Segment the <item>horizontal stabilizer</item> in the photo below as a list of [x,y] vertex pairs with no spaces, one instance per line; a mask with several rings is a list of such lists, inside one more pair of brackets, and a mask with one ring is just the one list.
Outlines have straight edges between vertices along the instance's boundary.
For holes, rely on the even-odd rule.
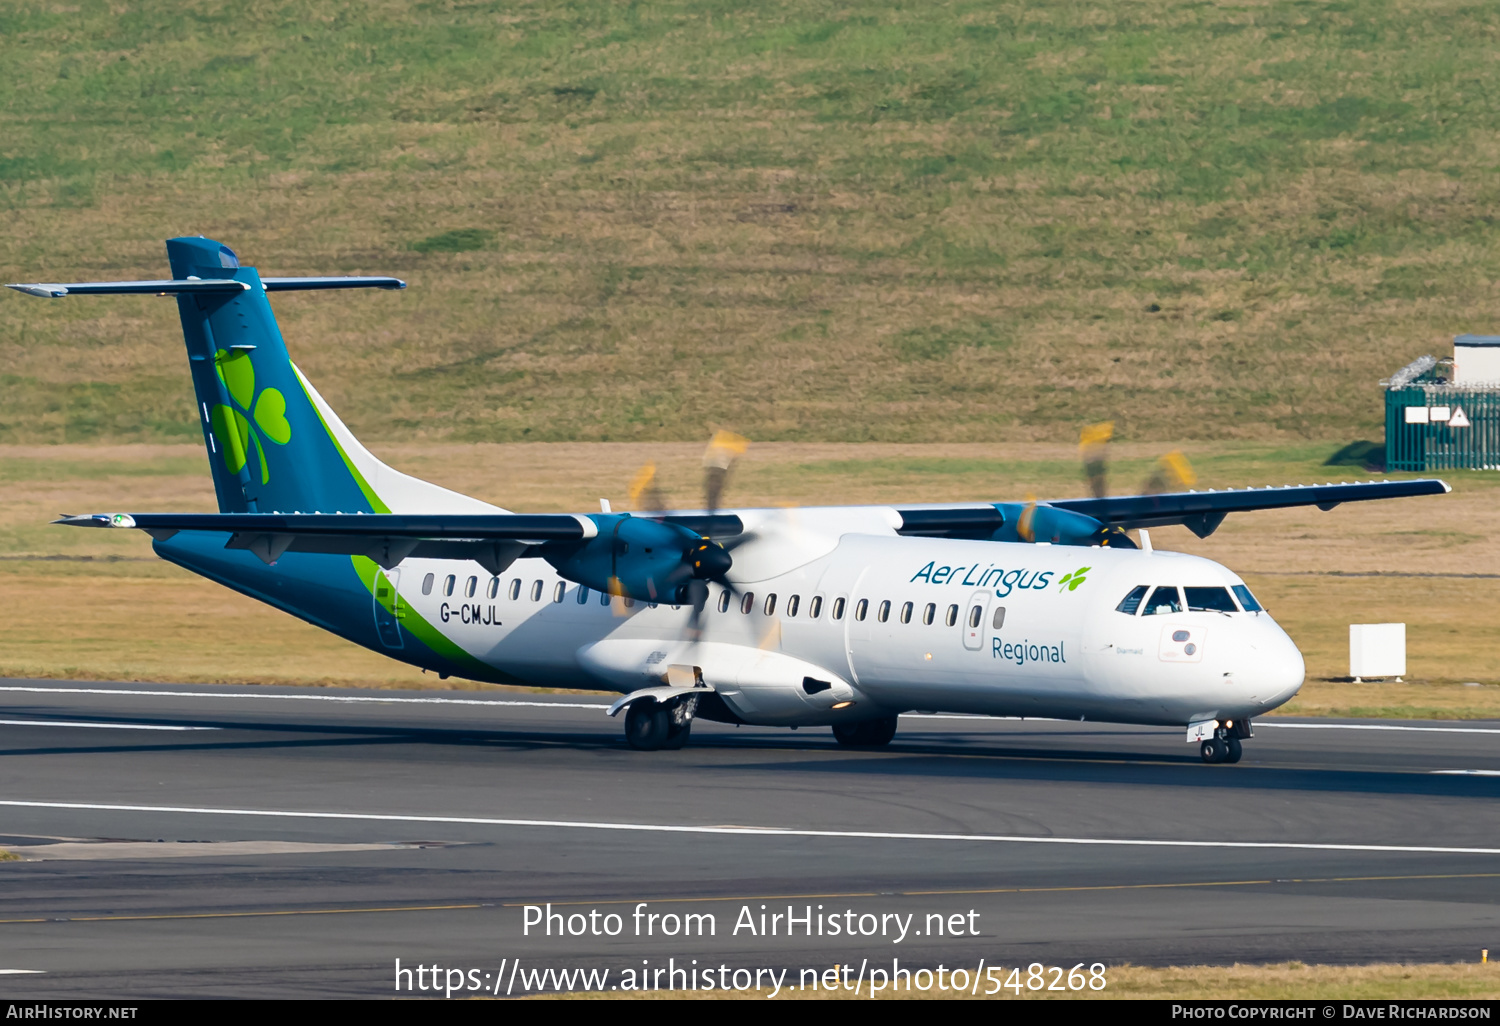
[[398,278],[383,276],[334,276],[330,277],[266,277],[260,279],[266,291],[299,291],[368,288],[395,290],[406,289],[406,282]]
[[[27,294],[44,298],[60,298],[68,295],[119,294],[173,295],[177,294],[238,293],[252,290],[252,284],[232,279],[209,278],[205,279],[187,278],[174,280],[59,283],[11,283],[7,287]],[[282,277],[260,279],[266,292],[369,288],[393,290],[405,289],[406,283],[398,278],[382,276],[337,276],[333,277]]]
[[69,295],[98,294],[144,294],[165,295],[187,293],[237,293],[251,290],[249,284],[231,279],[184,279],[180,280],[158,280],[103,282],[84,282],[60,284],[8,284],[7,287],[31,295],[46,298],[58,298]]

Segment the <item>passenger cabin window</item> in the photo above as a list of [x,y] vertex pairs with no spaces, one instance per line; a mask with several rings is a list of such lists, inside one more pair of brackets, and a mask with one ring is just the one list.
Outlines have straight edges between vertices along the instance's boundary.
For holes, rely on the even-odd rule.
[[473,598],[477,589],[478,580],[476,576],[471,576],[466,583],[464,594],[465,598]]
[[517,600],[520,594],[521,582],[519,578],[511,580],[508,591],[508,598],[512,601]]
[[601,606],[606,606],[610,605],[611,597],[607,591],[600,591],[600,602]]
[[856,605],[854,613],[854,617],[856,621],[863,621],[866,617],[868,610],[868,600],[862,598]]
[[488,582],[486,594],[489,599],[493,599],[497,597],[499,586],[499,581],[498,577],[492,577]]
[[992,629],[999,630],[1003,628],[1006,612],[1005,607],[1001,606],[997,606],[994,611],[992,618]]
[[425,596],[431,594],[435,580],[435,576],[432,572],[425,575],[421,588],[421,593]]
[[880,604],[877,615],[878,621],[883,623],[888,620],[891,608],[891,604],[889,600],[883,600]]
[[971,608],[968,618],[968,624],[970,628],[978,628],[981,622],[983,613],[983,606],[976,605]]
[[530,597],[533,602],[540,601],[543,589],[543,582],[537,579],[533,584],[530,590]]
[[820,615],[823,601],[822,596],[815,596],[810,600],[808,614],[810,618],[817,619]]
[[1227,589],[1223,587],[1184,587],[1187,607],[1189,611],[1208,611],[1233,613],[1238,611]]
[[911,620],[913,609],[913,603],[909,602],[905,602],[901,608],[900,617],[901,624],[909,624]]
[[945,619],[946,626],[952,627],[956,625],[958,616],[959,608],[957,604],[950,604],[946,612]]
[[1115,610],[1134,617],[1139,610],[1141,604],[1149,590],[1149,585],[1140,585],[1132,589],[1121,601],[1117,606]]
[[786,616],[791,617],[796,617],[800,603],[800,597],[794,594],[790,596],[786,605]]
[[443,594],[446,596],[452,596],[455,590],[456,576],[451,574],[445,577]]
[[929,603],[924,607],[922,621],[923,625],[930,625],[934,622],[936,607],[934,603]]
[[1245,612],[1260,612],[1263,608],[1253,596],[1246,585],[1234,585],[1232,589]]
[[731,599],[731,593],[726,589],[720,595],[717,608],[720,613],[724,613],[728,610]]
[[846,602],[845,597],[839,597],[835,599],[832,609],[832,620],[842,620],[844,615]]
[[774,614],[777,603],[777,597],[775,593],[771,593],[766,596],[763,612],[766,616],[770,616]]
[[579,586],[577,593],[577,600],[578,604],[584,604],[588,601],[590,589],[584,586]]
[[1155,615],[1182,612],[1182,604],[1176,587],[1161,586],[1156,588],[1146,605],[1143,615]]
[[563,601],[566,587],[564,583],[560,581],[554,586],[553,597],[553,603],[560,603]]
[[741,610],[742,614],[748,614],[752,611],[754,604],[754,592],[746,592],[743,597],[741,604]]

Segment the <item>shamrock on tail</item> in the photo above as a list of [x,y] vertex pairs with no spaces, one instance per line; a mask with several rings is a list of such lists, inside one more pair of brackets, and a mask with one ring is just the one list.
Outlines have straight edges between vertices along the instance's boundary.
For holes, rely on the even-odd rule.
[[211,427],[222,445],[223,458],[229,471],[236,474],[247,464],[249,447],[253,443],[259,458],[262,485],[269,482],[269,473],[261,434],[278,445],[290,443],[291,427],[286,417],[286,400],[276,388],[265,388],[256,396],[254,372],[249,352],[219,350],[215,356],[216,370],[236,408],[217,403],[210,412]]
[[1059,582],[1060,588],[1065,588],[1070,592],[1074,590],[1087,579],[1085,575],[1092,569],[1088,566],[1084,566],[1062,577]]

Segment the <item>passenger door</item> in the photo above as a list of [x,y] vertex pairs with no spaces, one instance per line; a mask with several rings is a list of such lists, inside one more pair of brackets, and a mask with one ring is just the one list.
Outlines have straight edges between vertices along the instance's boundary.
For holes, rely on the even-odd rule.
[[399,622],[405,613],[399,593],[400,569],[385,571],[377,568],[373,585],[374,616],[378,634],[382,643],[389,649],[400,649],[405,646]]
[[984,589],[973,593],[961,612],[963,643],[965,648],[972,651],[979,651],[983,649],[989,626],[987,621],[989,604],[994,593]]

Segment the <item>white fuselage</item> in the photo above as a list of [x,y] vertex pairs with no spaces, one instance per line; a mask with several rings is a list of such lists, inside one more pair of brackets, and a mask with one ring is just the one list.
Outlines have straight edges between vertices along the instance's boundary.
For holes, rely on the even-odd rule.
[[883,508],[844,508],[741,512],[751,539],[734,551],[733,594],[711,585],[698,640],[686,640],[689,607],[616,601],[561,579],[540,559],[518,559],[496,582],[476,564],[410,559],[398,571],[401,601],[473,656],[509,675],[544,686],[632,691],[662,684],[670,665],[693,667],[745,722],[780,725],[826,724],[914,710],[1169,724],[1254,717],[1289,700],[1303,683],[1304,663],[1294,643],[1267,612],[1230,611],[1120,612],[1117,607],[1137,586],[1233,589],[1241,578],[1211,560],[1173,552],[901,537]]

